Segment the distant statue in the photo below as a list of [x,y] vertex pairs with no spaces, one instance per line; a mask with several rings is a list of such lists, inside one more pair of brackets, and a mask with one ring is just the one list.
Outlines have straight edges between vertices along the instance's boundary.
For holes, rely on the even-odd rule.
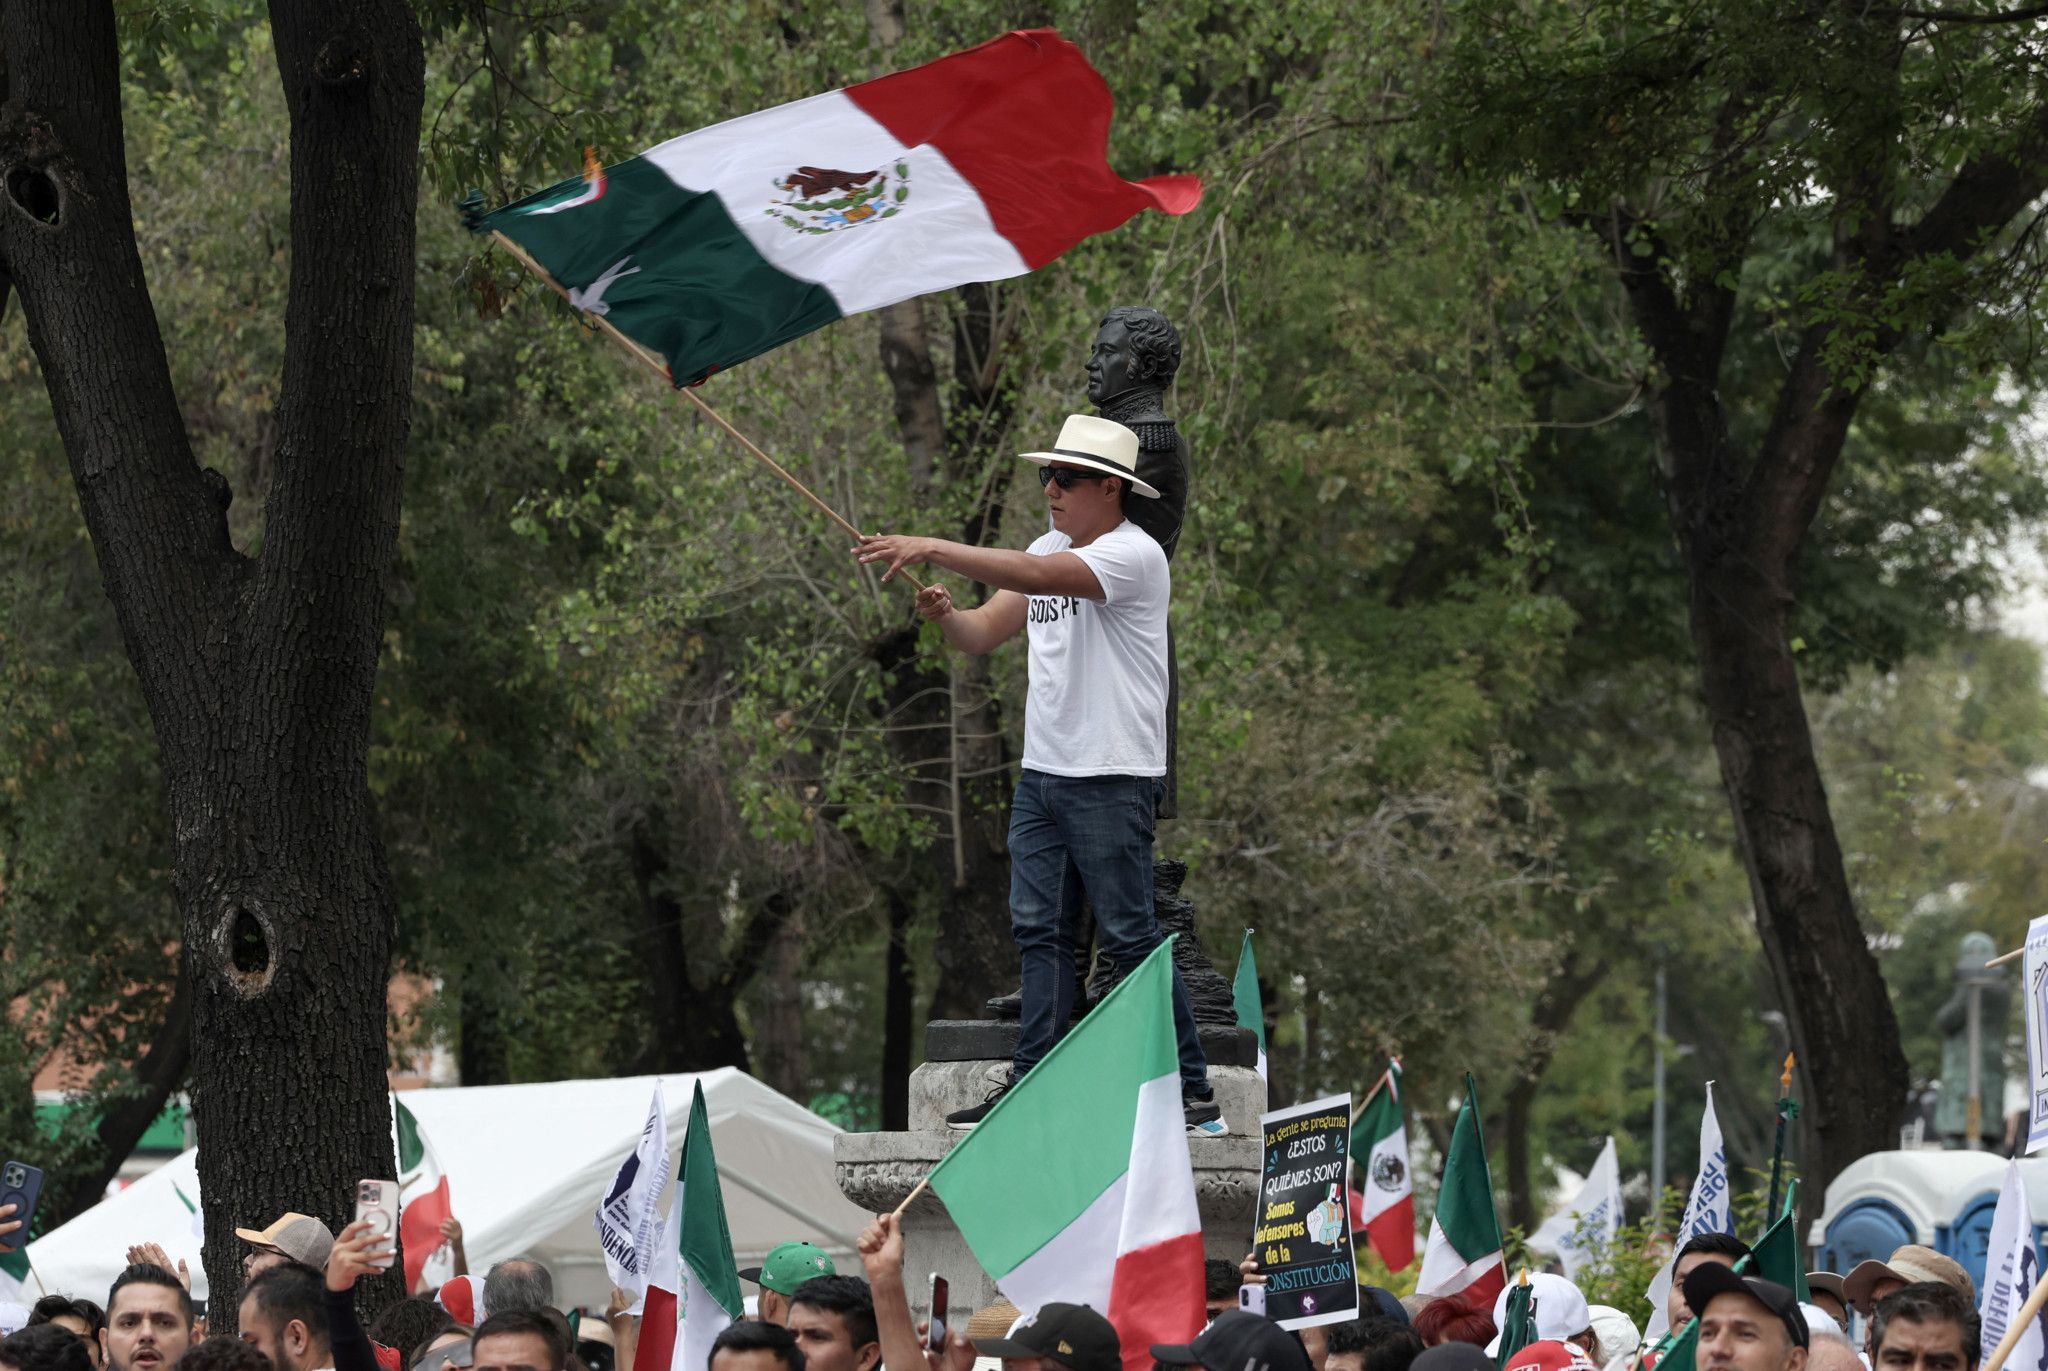
[[1997,950],[1991,936],[1975,931],[1963,937],[1954,969],[1955,990],[1935,1015],[1936,1028],[1944,1035],[1940,1098],[1935,1113],[1935,1128],[1945,1147],[1970,1147],[1970,1026],[1972,997],[1977,999],[1977,1094],[1982,1106],[1976,1128],[1980,1146],[1999,1147],[2004,1137],[2004,1052],[2011,999],[2004,970],[1986,966]]

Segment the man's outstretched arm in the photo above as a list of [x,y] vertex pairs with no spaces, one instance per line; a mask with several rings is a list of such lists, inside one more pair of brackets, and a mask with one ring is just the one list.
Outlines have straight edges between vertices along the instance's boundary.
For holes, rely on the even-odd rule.
[[955,647],[971,654],[986,654],[1021,631],[1026,623],[1027,598],[1015,591],[999,590],[982,606],[961,611],[953,606],[950,591],[942,584],[933,584],[917,596],[917,604],[920,614],[938,624],[946,639]]
[[1101,583],[1087,563],[1069,550],[1043,555],[1008,549],[985,548],[946,540],[906,535],[863,535],[855,552],[862,564],[885,563],[884,582],[904,567],[924,563],[960,574],[980,583],[1028,596],[1070,596],[1099,602],[1106,599]]

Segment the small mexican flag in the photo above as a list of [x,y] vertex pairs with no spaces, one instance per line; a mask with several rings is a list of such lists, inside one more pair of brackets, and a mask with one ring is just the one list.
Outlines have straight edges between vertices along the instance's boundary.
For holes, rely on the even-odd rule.
[[1125,182],[1106,162],[1112,94],[1078,49],[1050,28],[1014,32],[932,63],[701,129],[469,221],[475,232],[502,232],[537,260],[578,306],[664,357],[674,382],[690,385],[842,317],[956,285],[1021,276],[1149,208],[1180,215],[1198,204],[1201,182],[1189,175]]
[[1246,929],[1233,984],[1233,1000],[1238,1026],[1253,1031],[1257,1042],[1256,1068],[1263,1082],[1268,1079],[1268,1062],[1262,998],[1257,979],[1257,971],[1253,948],[1253,930]]
[[1204,1252],[1185,1124],[1172,1008],[1173,938],[1169,937],[1052,1049],[934,1169],[929,1179],[976,1257],[1008,1299],[1027,1314],[1054,1300],[1083,1304],[1104,1312],[1119,1334],[1126,1371],[1149,1371],[1153,1343],[1185,1343],[1204,1327]]
[[1399,1060],[1391,1060],[1379,1088],[1360,1110],[1352,1131],[1352,1183],[1358,1198],[1355,1219],[1390,1270],[1401,1271],[1414,1262],[1416,1232],[1411,1178],[1400,1088]]
[[719,1181],[701,1081],[695,1088],[666,1232],[677,1236],[675,1243],[658,1248],[651,1268],[633,1371],[700,1371],[708,1365],[712,1344],[720,1332],[742,1317],[744,1309]]
[[1456,1122],[1415,1293],[1435,1297],[1458,1295],[1470,1307],[1485,1311],[1506,1286],[1502,1242],[1493,1199],[1475,1083],[1468,1072],[1465,1099]]
[[194,1237],[200,1240],[202,1247],[204,1240],[204,1225],[203,1210],[199,1204],[186,1194],[182,1187],[173,1182],[174,1194],[188,1211],[190,1229]]
[[[33,1305],[38,1297],[31,1287],[32,1279],[31,1266],[25,1250],[0,1250],[0,1302],[28,1306]],[[25,1235],[16,1234],[16,1241],[25,1241]]]
[[[404,1255],[406,1290],[418,1291],[430,1257],[447,1247],[440,1233],[441,1224],[453,1215],[449,1185],[436,1154],[411,1111],[394,1096],[394,1112],[399,1170],[400,1236]],[[445,1259],[450,1277],[453,1273],[451,1253]]]

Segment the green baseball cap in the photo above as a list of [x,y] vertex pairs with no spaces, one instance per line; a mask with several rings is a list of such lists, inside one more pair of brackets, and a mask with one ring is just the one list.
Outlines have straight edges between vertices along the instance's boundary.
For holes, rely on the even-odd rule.
[[739,1277],[786,1296],[792,1295],[801,1284],[814,1277],[837,1274],[834,1263],[827,1253],[812,1243],[793,1241],[780,1244],[770,1251],[760,1266],[740,1269],[737,1273]]

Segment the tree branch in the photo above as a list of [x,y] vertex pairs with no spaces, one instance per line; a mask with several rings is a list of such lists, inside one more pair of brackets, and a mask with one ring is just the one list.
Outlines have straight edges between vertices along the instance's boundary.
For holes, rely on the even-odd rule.
[[1897,19],[1966,25],[1993,25],[2024,22],[2048,16],[2048,4],[2039,4],[2016,10],[1984,12],[1904,8],[1894,12]]
[[0,9],[0,49],[6,60],[6,100],[0,107],[0,260],[21,302],[104,580],[153,714],[198,674],[199,632],[206,606],[234,566],[222,506],[204,479],[189,447],[136,244],[126,174],[115,14],[109,0],[8,0]]

